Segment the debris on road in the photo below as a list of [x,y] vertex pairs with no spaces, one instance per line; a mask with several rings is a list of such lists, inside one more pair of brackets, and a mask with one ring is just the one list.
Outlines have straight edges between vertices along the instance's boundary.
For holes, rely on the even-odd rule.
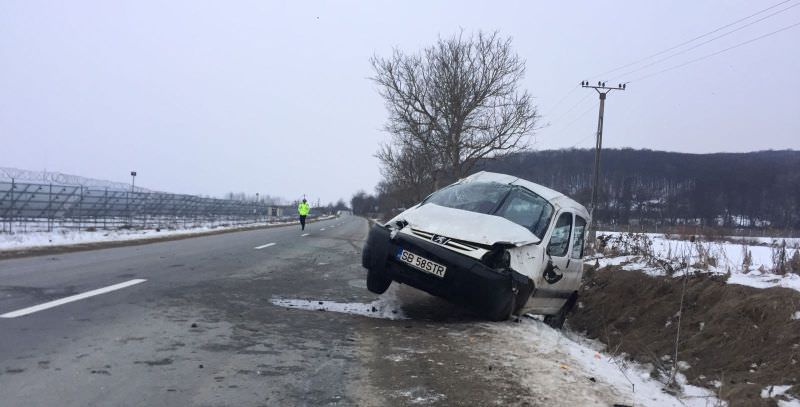
[[375,301],[368,303],[348,303],[332,301],[274,298],[270,302],[274,305],[287,308],[318,311],[327,311],[358,315],[376,318],[391,319],[407,319],[400,310],[394,290],[389,290]]

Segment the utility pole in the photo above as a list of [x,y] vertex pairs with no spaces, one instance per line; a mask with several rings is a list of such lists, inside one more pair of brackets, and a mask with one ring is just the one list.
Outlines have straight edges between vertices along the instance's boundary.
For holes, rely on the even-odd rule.
[[602,146],[602,138],[604,115],[604,106],[607,94],[614,90],[626,90],[626,84],[621,83],[616,87],[607,87],[605,82],[598,82],[596,86],[590,85],[588,81],[582,81],[580,85],[584,88],[589,88],[593,89],[598,93],[600,102],[596,139],[595,160],[592,189],[590,208],[590,214],[592,217],[592,226],[590,229],[590,237],[593,247],[596,239],[596,231],[594,217],[599,187],[600,157]]

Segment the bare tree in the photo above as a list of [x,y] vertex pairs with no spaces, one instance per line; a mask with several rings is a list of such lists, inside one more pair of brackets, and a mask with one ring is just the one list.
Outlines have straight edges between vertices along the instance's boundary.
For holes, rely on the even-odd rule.
[[382,163],[381,172],[390,190],[386,191],[395,195],[397,199],[404,202],[421,200],[426,194],[432,190],[433,185],[436,181],[439,170],[436,164],[431,160],[432,156],[430,152],[413,145],[396,145],[384,144],[375,155]]
[[407,171],[424,172],[415,176],[417,182],[426,177],[430,179],[433,188],[438,188],[441,179],[464,177],[480,159],[494,158],[524,149],[539,117],[530,95],[519,87],[525,72],[525,62],[512,51],[510,39],[501,38],[497,32],[486,34],[482,33],[466,36],[462,33],[439,41],[418,54],[407,54],[396,48],[388,59],[376,56],[370,59],[376,75],[372,78],[378,85],[380,94],[385,100],[389,113],[386,129],[394,138],[376,154],[384,166],[384,174],[391,182],[407,175]]

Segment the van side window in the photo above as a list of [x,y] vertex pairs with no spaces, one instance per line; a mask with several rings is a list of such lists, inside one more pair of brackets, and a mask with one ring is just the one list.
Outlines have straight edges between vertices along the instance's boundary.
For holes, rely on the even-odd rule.
[[586,224],[587,224],[586,220],[576,215],[575,220],[575,231],[573,235],[573,241],[572,245],[571,258],[576,259],[581,259],[583,256],[585,237]]
[[547,250],[550,255],[556,257],[563,257],[567,255],[570,241],[570,235],[572,227],[572,213],[562,213],[559,217],[553,230]]

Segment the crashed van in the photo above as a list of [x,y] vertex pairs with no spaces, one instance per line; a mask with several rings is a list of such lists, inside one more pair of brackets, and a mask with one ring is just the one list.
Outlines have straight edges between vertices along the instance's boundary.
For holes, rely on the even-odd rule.
[[377,224],[372,227],[362,254],[362,264],[367,270],[367,289],[378,294],[385,292],[393,281],[408,285],[469,308],[493,320],[505,320],[511,316],[528,313],[544,315],[547,323],[559,329],[563,324],[567,313],[575,303],[582,275],[585,234],[590,218],[585,207],[561,193],[514,176],[488,172],[479,172],[433,193],[420,203],[404,211],[385,224]]

